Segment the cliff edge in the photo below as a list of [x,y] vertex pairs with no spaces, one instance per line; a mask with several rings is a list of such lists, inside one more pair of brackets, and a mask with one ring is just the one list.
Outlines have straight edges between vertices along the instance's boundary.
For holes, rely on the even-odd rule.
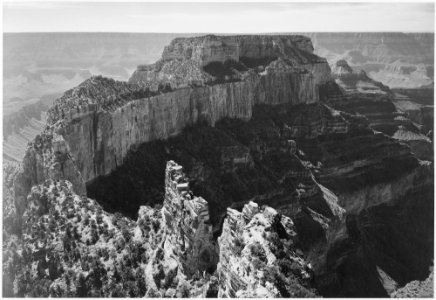
[[[313,48],[309,39],[301,36],[238,36],[232,37],[206,36],[197,38],[175,39],[163,52],[162,59],[155,64],[147,67],[140,66],[128,83],[99,77],[92,77],[66,93],[56,101],[48,113],[48,123],[56,128],[56,132],[64,137],[76,162],[84,181],[88,183],[99,176],[110,174],[115,168],[121,165],[130,149],[145,142],[167,138],[178,134],[186,127],[201,122],[205,122],[213,126],[219,120],[226,117],[248,120],[252,117],[253,106],[257,104],[268,104],[273,105],[286,103],[295,104],[318,102],[319,98],[319,87],[330,80],[330,69],[326,61],[312,53]],[[196,74],[200,74],[200,80],[195,84],[190,84]],[[222,77],[222,72],[231,72],[229,76]]]

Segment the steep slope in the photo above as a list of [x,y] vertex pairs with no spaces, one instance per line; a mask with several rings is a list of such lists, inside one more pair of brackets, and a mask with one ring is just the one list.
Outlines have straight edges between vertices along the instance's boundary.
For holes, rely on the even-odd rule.
[[270,207],[261,208],[254,202],[247,203],[241,212],[229,208],[223,226],[223,233],[218,240],[220,247],[220,262],[218,266],[218,273],[220,280],[218,297],[248,297],[252,298],[263,297],[314,297],[315,293],[308,288],[311,277],[311,266],[301,257],[302,251],[295,248],[296,236],[294,225],[291,219],[278,213]]
[[[285,52],[279,46],[271,47],[279,37],[267,37],[267,45],[278,57],[267,66],[265,72],[258,73],[251,69],[243,72],[240,80],[190,88],[175,86],[176,90],[161,89],[157,91],[132,83],[119,82],[98,77],[91,78],[72,90],[65,93],[63,97],[57,100],[49,112],[49,123],[57,125],[57,130],[69,143],[71,152],[85,181],[88,182],[101,175],[107,175],[123,162],[129,149],[142,143],[158,139],[164,139],[177,134],[185,127],[204,121],[212,125],[224,117],[237,118],[246,120],[251,118],[253,106],[257,104],[304,103],[313,103],[319,98],[318,88],[324,83],[330,80],[330,70],[326,61],[312,54],[310,40],[301,36],[283,38],[286,43]],[[201,38],[174,40],[179,43],[188,45],[197,39],[207,46],[210,41],[208,36]],[[195,59],[180,60],[175,58],[162,62],[183,65],[184,61],[196,63]],[[240,44],[247,40],[251,42],[252,37],[238,37]],[[214,37],[217,41],[225,42],[228,37]],[[251,43],[260,43],[264,40],[260,38]],[[90,164],[90,159],[95,160]]]
[[[145,207],[140,208],[136,222],[116,214],[107,214],[94,200],[75,194],[70,182],[62,180],[58,181],[48,180],[42,184],[33,187],[22,217],[21,238],[9,240],[8,246],[3,249],[4,259],[3,263],[4,275],[3,296],[54,296],[58,297],[85,296],[125,296],[164,295],[169,287],[174,286],[174,292],[186,295],[197,290],[184,279],[190,279],[194,270],[202,270],[201,265],[193,265],[191,260],[183,264],[183,258],[192,256],[197,261],[199,251],[208,245],[207,235],[212,236],[207,224],[207,202],[200,198],[189,198],[189,189],[180,190],[179,186],[184,179],[181,167],[170,161],[167,168],[166,195],[162,210]],[[177,224],[185,224],[191,231],[186,231]],[[171,211],[177,211],[177,215],[172,215]],[[206,205],[206,212],[200,208]],[[196,242],[192,245],[188,244],[191,240]]]
[[[139,209],[137,222],[116,214],[108,214],[94,200],[75,194],[70,183],[64,180],[56,181],[49,180],[32,188],[27,206],[23,214],[21,239],[8,239],[7,247],[3,248],[3,296],[62,297],[197,297],[214,296],[224,293],[225,287],[219,286],[216,277],[210,275],[217,265],[218,249],[213,239],[206,200],[193,196],[181,166],[169,160],[166,168],[165,195],[162,209],[143,206]],[[296,238],[291,219],[280,216],[272,208],[265,208],[248,216],[246,206],[243,216],[253,218],[250,224],[258,222],[255,231],[263,230],[264,235],[252,239],[247,236],[246,247],[261,255],[257,249],[259,241],[270,241],[266,249],[271,249],[267,259],[273,259],[272,252],[283,257],[292,253],[295,258],[296,266],[284,260],[281,266],[288,273],[295,272],[300,274],[291,281],[283,282],[272,289],[276,293],[299,291],[299,295],[313,295],[306,287],[310,280],[309,267],[297,253],[293,242]],[[285,280],[280,271],[272,269],[266,276],[267,280]],[[229,236],[223,237],[228,242],[221,244],[222,255],[234,243]],[[233,230],[242,231],[249,229],[241,223],[232,225]],[[288,239],[284,249],[280,246],[283,239]],[[206,268],[210,273],[202,273]],[[251,202],[251,206],[258,206]]]
[[[163,58],[155,65],[137,69],[135,82],[129,83],[94,77],[64,94],[49,111],[49,124],[28,148],[22,167],[14,177],[12,190],[14,198],[6,210],[16,223],[9,228],[22,228],[8,236],[4,248],[5,295],[70,295],[113,296],[127,293],[132,296],[302,296],[319,294],[325,296],[386,296],[391,293],[391,285],[403,287],[408,281],[426,279],[433,254],[433,229],[427,225],[433,222],[433,168],[431,162],[418,160],[409,147],[386,135],[371,129],[371,121],[360,114],[342,112],[319,100],[332,99],[331,91],[343,101],[348,95],[331,80],[330,70],[326,62],[313,54],[310,40],[303,37],[264,37],[260,36],[208,37],[175,40],[164,52]],[[116,240],[94,233],[89,243],[65,228],[69,219],[81,229],[79,233],[94,232],[100,228],[93,223],[82,223],[83,215],[93,214],[97,205],[95,220],[110,218],[112,212],[121,212],[137,221],[122,216],[121,226],[116,222],[107,222],[109,228],[114,228]],[[32,253],[52,253],[59,244],[58,236],[74,242],[64,244],[79,251],[68,251],[62,262],[63,270],[48,271],[46,255],[26,256],[20,248],[29,246]],[[373,82],[383,93],[375,93],[357,89],[358,97],[374,100],[374,107],[390,103],[389,92]],[[53,235],[46,233],[46,221],[56,215],[57,210],[61,218],[54,220]],[[108,248],[119,247],[119,253],[105,261]],[[36,289],[22,284],[33,278],[43,287]],[[170,160],[177,160],[185,166],[189,181],[181,168]],[[87,260],[97,272],[85,273]],[[343,78],[356,77],[344,66],[338,66],[346,69]],[[22,285],[14,291],[12,282],[15,277]],[[178,69],[182,76],[173,78],[167,76]],[[95,259],[80,259],[89,250]],[[90,289],[82,292],[87,275]],[[163,199],[163,208],[140,206],[160,204]],[[258,260],[248,261],[249,255],[255,255]],[[67,266],[74,274],[64,275]],[[359,80],[371,81],[360,73]],[[201,78],[194,84],[191,75]],[[118,267],[126,271],[120,276]],[[127,257],[133,253],[141,257]]]
[[402,288],[394,292],[391,296],[394,298],[404,298],[408,297],[425,298],[432,298],[434,294],[433,288],[434,284],[434,271],[432,271],[430,275],[426,280],[422,281],[414,281],[409,283]]
[[[432,107],[422,105],[416,102],[410,97],[393,92],[386,86],[368,77],[364,71],[357,72],[352,69],[345,60],[339,60],[332,68],[332,74],[336,82],[342,91],[341,95],[335,95],[323,97],[323,101],[328,104],[337,109],[352,113],[358,113],[363,115],[368,118],[371,128],[382,132],[410,146],[412,150],[420,159],[433,160],[433,148],[431,140],[426,136],[432,125]],[[408,94],[415,95],[410,90]],[[422,92],[420,93],[425,95],[428,93]],[[414,98],[423,98],[414,96]]]
[[[284,105],[275,107],[259,106],[255,108],[252,119],[248,122],[224,119],[213,128],[203,125],[187,129],[178,136],[167,140],[145,144],[129,154],[124,166],[114,171],[110,176],[101,178],[87,186],[89,194],[98,199],[111,211],[124,211],[131,215],[141,203],[156,203],[161,199],[162,167],[167,159],[174,158],[183,163],[192,182],[191,186],[196,194],[208,199],[215,236],[221,236],[221,221],[226,215],[227,207],[240,210],[249,199],[274,208],[293,219],[298,237],[298,245],[304,252],[306,260],[313,265],[315,285],[323,295],[336,296],[387,296],[386,292],[378,277],[377,266],[381,267],[401,285],[417,277],[427,264],[431,263],[432,229],[423,225],[432,223],[432,193],[433,176],[431,164],[420,164],[407,147],[381,133],[375,134],[367,128],[364,119],[342,113],[335,117],[330,116],[336,112],[318,104],[296,106]],[[287,139],[295,139],[297,148],[287,146]],[[386,267],[384,259],[392,265],[404,265],[399,269]],[[392,238],[388,243],[383,243],[387,231]],[[404,233],[416,242],[410,243],[403,238]],[[122,202],[128,196],[130,208]],[[394,252],[399,248],[404,249],[400,256]],[[340,221],[342,215],[347,215],[345,222]],[[355,219],[364,224],[357,227]],[[361,268],[357,273],[353,266]]]

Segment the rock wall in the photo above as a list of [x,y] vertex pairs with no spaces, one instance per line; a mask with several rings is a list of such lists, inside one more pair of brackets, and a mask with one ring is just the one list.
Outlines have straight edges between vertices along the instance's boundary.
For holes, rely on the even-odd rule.
[[[163,52],[162,59],[151,65],[140,65],[129,80],[129,82],[145,86],[153,90],[159,89],[159,85],[165,84],[173,89],[196,85],[213,84],[219,81],[242,81],[248,69],[258,73],[271,64],[270,63],[281,59],[283,64],[289,66],[286,72],[299,73],[310,73],[314,75],[316,84],[320,84],[330,80],[330,76],[326,60],[314,54],[312,43],[307,37],[301,36],[216,36],[210,35],[201,37],[175,39]],[[319,77],[319,70],[324,74]],[[323,70],[317,68],[318,64]]]
[[[250,69],[238,74],[236,81],[180,88],[169,90],[154,92],[134,80],[129,83],[115,81],[99,77],[93,77],[72,90],[66,92],[54,105],[49,112],[48,122],[55,125],[59,134],[63,136],[77,165],[85,182],[89,182],[100,176],[110,174],[116,167],[121,165],[130,149],[146,142],[161,139],[166,139],[179,133],[186,127],[201,122],[206,122],[212,126],[223,117],[247,120],[251,118],[254,105],[259,104],[273,105],[287,103],[293,104],[312,103],[319,101],[319,86],[331,80],[330,68],[324,59],[312,54],[313,48],[308,38],[300,36],[239,36],[227,37],[208,36],[199,38],[175,39],[163,52],[161,63],[175,64],[178,68],[185,63],[197,65],[212,61],[220,62],[230,56],[259,59],[273,55],[276,60],[266,66],[264,73]],[[152,65],[151,72],[157,75],[152,79],[162,81],[163,71],[157,65]],[[131,77],[140,76],[142,71],[138,71]],[[187,70],[190,75],[195,71]],[[201,74],[206,73],[200,69]]]
[[210,35],[208,36],[189,38],[177,38],[172,41],[170,45],[166,46],[162,55],[162,60],[183,59],[191,59],[197,61],[203,66],[211,62],[224,62],[230,59],[238,61],[240,57],[257,59],[268,57],[275,57],[292,54],[294,48],[311,53],[313,52],[313,47],[310,39],[304,36],[294,35],[271,36],[266,35],[262,36],[257,35],[237,36],[216,36]]
[[86,189],[85,184],[73,158],[71,157],[68,145],[62,136],[55,133],[51,127],[47,127],[40,135],[36,136],[35,140],[29,144],[22,165],[22,169],[17,175],[14,181],[13,187],[15,203],[19,219],[27,206],[27,196],[32,186],[39,184],[49,179],[54,180],[58,180],[62,179],[70,181],[73,185],[74,190],[77,194],[82,195],[86,194]]
[[[271,207],[260,208],[256,203],[250,202],[244,206],[241,212],[228,208],[226,217],[224,221],[222,234],[218,240],[220,251],[220,260],[218,265],[219,285],[218,297],[244,297],[255,298],[260,297],[264,298],[275,297],[312,297],[316,295],[305,287],[311,277],[311,266],[300,256],[302,252],[295,245],[297,238],[293,222],[290,218],[279,214]],[[286,262],[280,260],[286,257]]]
[[[83,182],[87,183],[100,176],[107,175],[123,163],[128,152],[133,148],[143,143],[155,140],[166,139],[179,133],[186,127],[201,122],[206,122],[213,126],[219,120],[226,117],[247,120],[251,119],[253,107],[257,104],[266,104],[273,105],[287,103],[292,104],[313,103],[319,100],[318,88],[330,79],[330,68],[325,60],[311,53],[313,49],[309,39],[299,36],[264,37],[238,36],[230,39],[238,44],[240,55],[253,58],[258,55],[265,56],[274,52],[278,59],[266,67],[264,73],[249,69],[238,75],[238,80],[216,84],[153,92],[139,84],[115,81],[101,77],[93,77],[67,92],[55,102],[48,112],[48,127],[43,133],[51,137],[58,136],[65,141],[66,152],[61,156],[67,160],[53,169],[52,162],[57,158],[50,142],[43,146],[44,151],[51,154],[46,158],[31,146],[27,149],[23,165],[23,171],[18,175],[15,199],[23,203],[32,185],[40,183],[47,179],[57,179],[60,173],[64,178],[73,182],[77,193],[81,194],[85,190]],[[227,37],[214,37],[214,39],[228,44]],[[171,58],[170,51],[166,50],[163,57]],[[171,63],[182,64],[178,59],[172,59]],[[256,42],[261,50],[252,50]],[[196,39],[185,39],[185,44]]]
[[166,169],[165,188],[166,192],[162,211],[162,215],[164,222],[166,237],[164,244],[165,254],[165,258],[169,265],[180,268],[184,274],[190,276],[199,271],[213,271],[217,262],[217,251],[212,233],[212,226],[209,219],[209,210],[207,201],[200,197],[194,197],[189,188],[189,182],[182,170],[182,166],[178,165],[172,161],[168,161]]
[[317,86],[313,75],[309,74],[274,73],[270,75],[264,76],[253,74],[244,81],[227,83],[218,85],[181,89],[147,98],[131,101],[111,112],[99,110],[75,116],[58,131],[68,143],[72,154],[85,181],[89,182],[99,176],[106,175],[122,164],[129,150],[133,147],[145,142],[161,139],[165,139],[181,132],[186,127],[204,121],[213,126],[217,121],[225,117],[247,120],[251,118],[253,106],[257,104],[268,104],[272,105],[284,103],[298,104],[316,102],[318,98]]

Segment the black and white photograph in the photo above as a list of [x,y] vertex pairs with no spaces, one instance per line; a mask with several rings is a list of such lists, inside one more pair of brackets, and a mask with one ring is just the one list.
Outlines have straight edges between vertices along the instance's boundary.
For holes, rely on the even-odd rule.
[[9,1],[2,1],[2,167],[2,297],[13,298],[434,298],[434,57],[435,1],[354,1],[246,2],[68,1]]

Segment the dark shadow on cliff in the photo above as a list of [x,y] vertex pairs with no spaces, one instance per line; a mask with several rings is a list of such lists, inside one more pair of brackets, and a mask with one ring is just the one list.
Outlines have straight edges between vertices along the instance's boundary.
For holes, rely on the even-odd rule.
[[321,294],[326,297],[389,297],[389,282],[387,287],[383,287],[383,281],[388,282],[390,277],[400,287],[413,280],[425,280],[429,274],[429,266],[433,265],[434,233],[434,227],[428,225],[434,222],[433,186],[428,186],[423,189],[412,190],[394,204],[384,204],[366,209],[358,215],[348,215],[346,221],[346,234],[338,237],[329,246],[326,263],[326,274],[316,277],[316,283]]
[[[247,122],[234,119],[223,119],[213,127],[203,123],[186,129],[179,135],[168,140],[145,143],[130,151],[123,165],[117,168],[111,175],[98,178],[87,185],[88,196],[95,199],[109,212],[119,212],[135,219],[140,205],[154,205],[163,203],[164,193],[164,173],[167,160],[173,160],[182,165],[190,180],[190,186],[194,194],[207,200],[216,238],[220,233],[220,224],[228,207],[240,208],[242,204],[252,199],[261,205],[266,204],[281,210],[295,220],[302,250],[307,251],[319,241],[324,239],[322,230],[301,212],[299,201],[294,192],[302,179],[280,181],[289,170],[294,170],[299,166],[289,153],[281,150],[282,141],[290,139],[288,132],[290,127],[311,130],[324,115],[325,109],[319,104],[295,106],[255,106],[252,119]],[[432,228],[427,228],[433,221],[432,195],[427,191],[415,191],[399,201],[402,205],[382,205],[362,211],[358,216],[350,216],[346,221],[347,234],[330,244],[326,256],[327,272],[324,277],[317,277],[317,286],[323,296],[352,297],[361,296],[380,297],[388,296],[380,281],[377,266],[401,285],[411,280],[425,277],[432,259],[433,239]],[[303,150],[305,159],[315,164],[319,161],[324,166],[316,176],[318,181],[335,192],[347,192],[375,184],[391,181],[417,168],[417,162],[406,148],[382,134],[374,135],[371,130],[357,127],[346,134],[329,134],[307,139],[304,135],[296,139],[298,147]],[[374,159],[371,164],[342,173],[327,171],[332,167],[346,165],[364,159]],[[314,197],[310,203],[312,209],[324,214],[324,209]]]

